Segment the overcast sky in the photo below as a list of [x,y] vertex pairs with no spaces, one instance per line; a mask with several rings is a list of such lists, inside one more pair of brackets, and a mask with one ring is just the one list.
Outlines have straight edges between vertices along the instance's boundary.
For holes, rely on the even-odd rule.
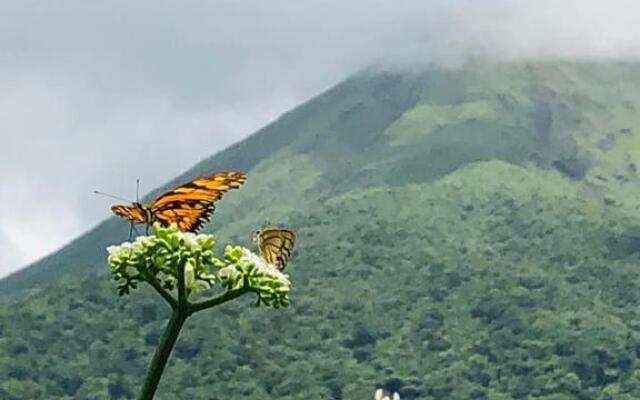
[[636,1],[550,0],[511,1],[503,0],[365,0],[287,0],[172,1],[0,0],[0,277],[52,251],[108,216],[111,201],[91,194],[95,188],[133,198],[136,178],[140,176],[145,192],[179,174],[203,158],[248,135],[287,110],[374,62],[403,67],[433,62],[455,63],[477,53],[508,59],[552,57],[635,59],[640,53],[640,7]]

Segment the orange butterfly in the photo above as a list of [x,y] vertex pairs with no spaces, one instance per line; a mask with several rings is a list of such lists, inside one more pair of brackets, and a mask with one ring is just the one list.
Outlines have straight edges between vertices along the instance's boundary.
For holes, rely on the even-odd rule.
[[256,232],[255,237],[257,241],[261,256],[266,262],[280,271],[283,271],[293,251],[296,239],[295,233],[289,229],[271,228],[267,228],[260,231]]
[[182,232],[195,232],[202,228],[210,219],[215,209],[214,203],[221,198],[226,191],[239,188],[246,181],[246,174],[235,171],[228,171],[215,173],[195,179],[159,196],[155,201],[145,205],[134,201],[131,206],[123,205],[116,205],[110,208],[114,214],[128,220],[133,224],[147,223],[147,228],[156,221],[164,225],[175,223]]

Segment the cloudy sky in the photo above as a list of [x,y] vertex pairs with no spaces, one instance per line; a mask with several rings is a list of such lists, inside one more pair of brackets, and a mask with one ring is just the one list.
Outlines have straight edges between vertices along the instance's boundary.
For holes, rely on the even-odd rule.
[[136,178],[142,178],[143,191],[153,189],[207,156],[244,137],[292,107],[322,91],[361,68],[374,63],[403,68],[432,62],[457,63],[468,55],[481,53],[505,59],[525,59],[546,57],[635,59],[640,53],[640,7],[635,0],[532,0],[528,1],[504,0],[332,0],[124,1],[94,2],[83,0],[0,0],[0,277],[56,249],[109,215],[111,201],[91,194],[95,188],[133,198]]

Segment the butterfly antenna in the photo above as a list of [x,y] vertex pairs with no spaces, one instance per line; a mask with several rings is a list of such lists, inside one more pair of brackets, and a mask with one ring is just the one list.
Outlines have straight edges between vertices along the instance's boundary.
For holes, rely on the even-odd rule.
[[139,202],[139,196],[140,182],[140,178],[137,178],[136,183],[136,202]]
[[113,195],[99,191],[95,190],[92,193],[104,196],[118,200],[129,202],[131,202],[131,200],[121,197]]

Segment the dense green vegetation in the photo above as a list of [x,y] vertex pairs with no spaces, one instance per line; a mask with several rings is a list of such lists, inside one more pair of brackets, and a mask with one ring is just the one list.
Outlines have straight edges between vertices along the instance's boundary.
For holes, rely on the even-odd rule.
[[[221,240],[249,244],[250,232],[266,219],[296,229],[299,244],[290,268],[294,287],[291,307],[266,314],[245,300],[197,316],[187,324],[160,387],[159,399],[368,399],[377,387],[400,392],[402,399],[640,399],[640,180],[636,172],[640,157],[640,66],[619,64],[546,64],[523,65],[471,65],[457,70],[402,74],[367,74],[355,77],[291,112],[247,140],[197,165],[179,180],[216,169],[241,168],[250,172],[244,188],[223,200],[211,227]],[[128,226],[111,219],[59,253],[0,283],[7,297],[0,309],[0,399],[125,399],[134,396],[170,310],[148,290],[122,300],[106,274],[104,245],[125,238]]]

